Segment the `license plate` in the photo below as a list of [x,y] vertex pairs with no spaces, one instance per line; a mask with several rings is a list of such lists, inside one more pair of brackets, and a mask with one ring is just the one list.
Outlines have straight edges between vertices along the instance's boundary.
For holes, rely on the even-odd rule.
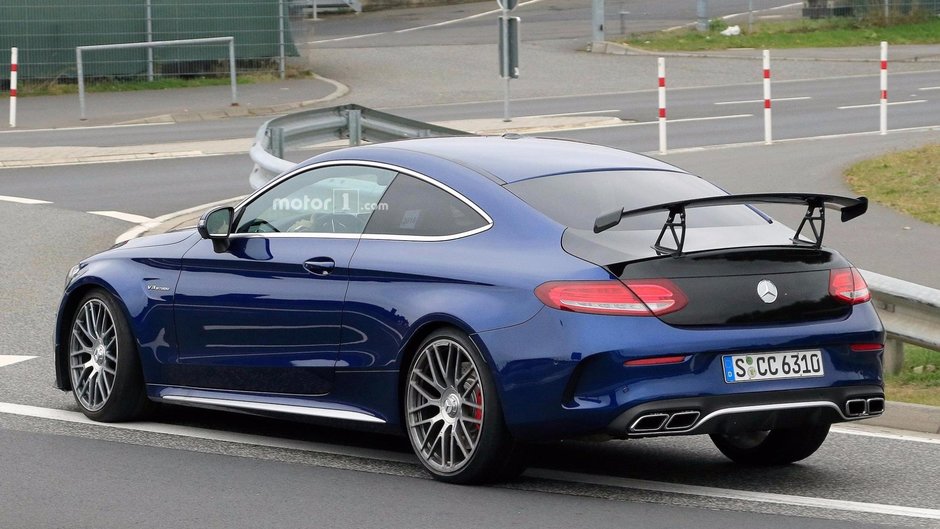
[[811,377],[819,377],[824,375],[821,350],[804,350],[773,353],[758,353],[723,356],[724,378],[726,383],[748,382],[770,380]]

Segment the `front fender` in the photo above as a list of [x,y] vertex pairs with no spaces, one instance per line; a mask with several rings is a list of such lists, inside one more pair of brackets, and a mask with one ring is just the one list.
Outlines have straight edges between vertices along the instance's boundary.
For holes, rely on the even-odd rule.
[[100,290],[108,293],[116,300],[131,328],[136,345],[141,357],[145,380],[149,382],[160,379],[160,365],[169,361],[175,361],[178,349],[173,324],[173,301],[180,272],[178,260],[158,259],[140,259],[115,257],[97,259],[84,263],[80,272],[67,286],[60,303],[55,329],[54,350],[57,388],[66,391],[72,389],[68,370],[68,350],[69,334],[73,316],[82,298],[94,290]]

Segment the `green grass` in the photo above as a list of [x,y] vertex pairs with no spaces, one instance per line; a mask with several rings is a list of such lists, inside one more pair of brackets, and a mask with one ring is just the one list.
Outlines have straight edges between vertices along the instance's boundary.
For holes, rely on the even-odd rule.
[[[904,365],[900,374],[896,375],[885,375],[886,397],[890,400],[927,405],[940,406],[940,352],[905,344],[905,356]],[[930,365],[936,366],[936,370],[930,372],[925,368]],[[915,373],[914,369],[920,367],[924,367],[921,373]]]
[[[161,90],[210,86],[230,85],[230,78],[226,76],[163,77],[150,82],[144,80],[98,79],[86,81],[85,89],[87,93],[104,92],[119,92],[149,90]],[[25,97],[32,96],[65,95],[78,93],[78,85],[74,82],[61,83],[57,82],[25,82],[20,85],[18,94]],[[236,75],[236,83],[240,85],[247,85],[280,80],[277,73],[249,73]],[[313,73],[306,71],[288,70],[287,79],[310,77]]]
[[760,49],[818,47],[842,47],[876,45],[883,40],[895,45],[908,44],[931,44],[940,43],[940,17],[923,20],[908,18],[900,23],[886,25],[883,20],[867,19],[862,20],[838,18],[818,20],[804,20],[765,22],[755,23],[750,32],[746,32],[746,24],[741,25],[742,35],[727,38],[719,33],[726,25],[719,21],[713,21],[709,32],[699,32],[693,29],[632,35],[622,42],[634,47],[654,51],[698,51],[734,48],[755,48]]
[[866,196],[870,199],[929,223],[940,225],[940,145],[930,145],[916,149],[892,153],[855,164],[846,171],[845,176],[848,183],[855,192]]

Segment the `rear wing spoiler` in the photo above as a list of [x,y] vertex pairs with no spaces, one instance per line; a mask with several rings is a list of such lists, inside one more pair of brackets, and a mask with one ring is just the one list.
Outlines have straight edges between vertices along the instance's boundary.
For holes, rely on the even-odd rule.
[[[622,209],[600,215],[595,220],[593,232],[600,233],[618,225],[623,218],[662,211],[668,211],[668,216],[653,247],[659,253],[677,255],[682,253],[685,240],[686,218],[686,209],[731,205],[746,205],[762,203],[771,204],[790,204],[805,205],[807,209],[792,239],[795,245],[807,245],[817,248],[821,247],[825,225],[825,208],[839,210],[841,214],[841,222],[847,222],[867,212],[868,201],[866,197],[852,198],[832,195],[801,193],[764,193],[752,194],[728,195],[691,199],[654,205],[627,211]],[[806,242],[800,238],[805,226],[809,226],[814,239]],[[674,247],[664,246],[663,239],[668,230],[674,242]]]

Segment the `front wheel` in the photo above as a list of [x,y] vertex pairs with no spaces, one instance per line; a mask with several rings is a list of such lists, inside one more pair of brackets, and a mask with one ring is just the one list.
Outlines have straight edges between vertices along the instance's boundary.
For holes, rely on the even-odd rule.
[[105,422],[116,422],[139,418],[151,405],[146,394],[138,353],[128,324],[118,304],[110,294],[97,289],[82,298],[72,318],[68,343],[68,356],[70,379],[74,397],[84,414],[94,420]]
[[732,461],[743,464],[759,466],[784,465],[805,459],[817,451],[827,437],[830,427],[828,423],[796,428],[748,432],[740,434],[711,434],[711,439],[719,450]]
[[434,478],[446,482],[466,484],[506,479],[522,470],[514,454],[514,443],[504,423],[502,411],[492,376],[477,349],[467,336],[455,330],[442,330],[433,333],[422,342],[408,369],[404,397],[404,410],[405,422],[412,446],[422,464]]

